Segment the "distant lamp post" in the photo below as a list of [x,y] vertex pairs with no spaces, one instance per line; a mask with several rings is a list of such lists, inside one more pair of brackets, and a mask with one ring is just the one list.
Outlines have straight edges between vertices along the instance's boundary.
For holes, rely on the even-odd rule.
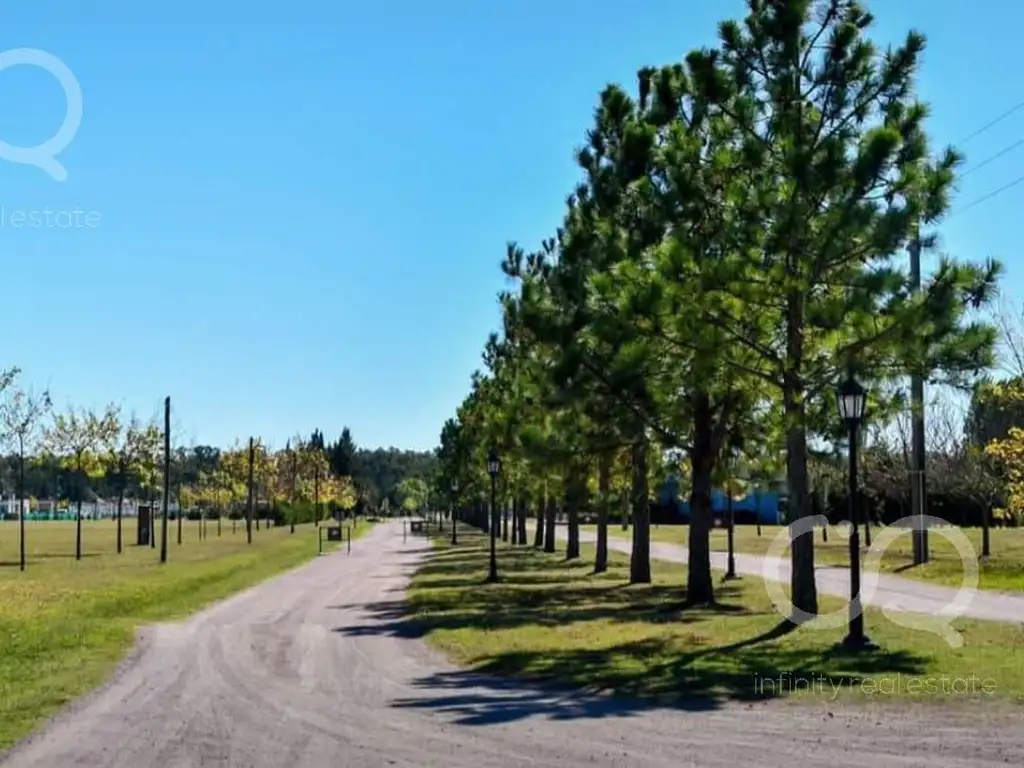
[[457,479],[453,479],[451,482],[451,487],[452,497],[450,517],[451,517],[452,533],[451,543],[453,546],[458,544],[457,531],[456,511],[457,503],[457,497],[459,485]]
[[[727,572],[724,579],[729,580],[738,578],[736,573],[735,554],[735,514],[732,483],[730,482],[726,489],[727,493]],[[748,478],[748,472],[742,468],[733,475],[746,489]]]
[[858,432],[866,410],[867,392],[851,374],[837,389],[837,402],[840,415],[848,429],[849,445],[849,509],[852,531],[849,541],[850,563],[850,587],[851,591],[848,633],[842,642],[842,647],[851,650],[871,650],[877,648],[868,638],[865,633],[860,591],[861,564],[860,559],[859,528],[858,447]]
[[496,487],[497,477],[501,468],[501,463],[499,455],[496,449],[492,448],[488,453],[487,462],[487,470],[491,480],[491,502],[489,532],[490,536],[490,561],[488,582],[496,582],[498,578],[496,555],[496,533],[498,524],[496,502]]

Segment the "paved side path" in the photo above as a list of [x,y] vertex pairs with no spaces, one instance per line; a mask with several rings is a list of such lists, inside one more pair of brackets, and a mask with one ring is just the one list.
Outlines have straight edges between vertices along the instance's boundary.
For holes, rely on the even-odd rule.
[[[1005,622],[1024,623],[1024,596],[983,590],[969,590],[957,601],[958,589],[929,584],[889,574],[863,573],[862,578],[862,603],[893,610],[934,615],[950,615]],[[735,563],[738,574],[769,578],[774,581],[788,583],[792,576],[790,559],[739,553],[735,554]],[[816,567],[817,586],[820,593],[848,598],[850,593],[849,570],[843,567],[820,565]],[[651,542],[652,559],[683,563],[688,561],[688,549],[682,545],[659,542]],[[627,554],[631,553],[631,542],[609,533],[609,549]],[[727,570],[727,553],[715,550],[712,554],[712,568]],[[596,542],[596,533],[581,531],[581,542]],[[557,529],[557,537],[564,541],[567,531],[562,527]]]
[[155,627],[137,653],[108,686],[57,718],[43,733],[8,754],[4,768],[200,768],[210,766],[237,768],[494,768],[585,767],[659,768],[757,766],[767,768],[869,766],[875,768],[922,766],[985,768],[1024,763],[1021,717],[973,709],[815,705],[780,702],[684,710],[659,708],[598,696],[545,692],[525,684],[498,681],[456,669],[427,649],[404,619],[403,596],[409,576],[429,551],[422,539],[410,536],[405,544],[398,524],[389,524],[354,543],[352,554],[334,553],[219,604],[185,622]]

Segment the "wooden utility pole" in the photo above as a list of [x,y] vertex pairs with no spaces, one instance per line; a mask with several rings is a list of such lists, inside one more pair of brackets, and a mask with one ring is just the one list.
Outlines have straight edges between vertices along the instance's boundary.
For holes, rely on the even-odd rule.
[[287,451],[290,457],[290,492],[289,496],[290,512],[290,533],[295,533],[295,519],[296,515],[295,500],[297,462],[297,454],[290,448],[290,439],[287,444]]
[[[165,398],[164,428],[164,481],[162,515],[162,531],[160,557],[160,563],[166,563],[167,559],[168,515],[170,492],[170,464],[171,460],[170,443],[170,396]],[[179,517],[181,512],[179,507]]]
[[[922,564],[928,561],[928,535],[925,519],[926,509],[925,456],[924,383],[919,371],[913,371],[911,377],[912,436],[911,453],[911,509],[915,519],[913,534],[913,555],[915,564]],[[909,246],[912,289],[916,295],[921,289],[921,241],[920,232],[916,232]]]
[[254,461],[255,455],[254,438],[250,437],[249,446],[248,475],[248,489],[247,512],[246,526],[247,536],[247,543],[252,544],[253,493],[254,485]]

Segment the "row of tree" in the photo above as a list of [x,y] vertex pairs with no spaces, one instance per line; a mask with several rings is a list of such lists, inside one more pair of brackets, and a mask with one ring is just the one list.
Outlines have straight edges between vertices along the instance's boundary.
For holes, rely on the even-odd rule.
[[[101,412],[73,408],[54,414],[47,392],[37,394],[16,385],[14,369],[0,378],[0,389],[6,396],[0,410],[0,442],[12,451],[0,457],[0,498],[23,495],[34,510],[38,499],[75,502],[131,498],[150,501],[161,491],[162,430],[158,423],[124,415],[118,407],[109,406]],[[315,478],[321,478],[320,499],[345,508],[376,509],[386,503],[393,508],[426,503],[423,490],[437,463],[431,452],[357,448],[347,427],[336,441],[327,443],[319,429],[306,438],[297,435],[281,450],[274,451],[259,440],[255,445],[255,479],[259,503],[294,498],[302,504],[313,500]],[[227,449],[206,445],[173,447],[172,475],[186,507],[201,507],[213,511],[234,508],[245,502],[247,446],[237,442]],[[294,494],[289,486],[293,461],[297,475]]]
[[[511,244],[501,267],[515,287],[500,294],[504,327],[489,338],[472,390],[441,433],[439,491],[473,507],[487,499],[486,453],[494,447],[502,458],[501,488],[515,508],[514,538],[525,544],[525,509],[537,512],[539,540],[553,550],[553,514],[562,509],[569,523],[567,555],[579,556],[578,518],[584,504],[596,508],[599,522],[597,570],[605,568],[607,519],[628,490],[633,520],[632,582],[650,581],[649,485],[671,465],[685,477],[690,505],[688,596],[695,603],[714,601],[709,548],[711,489],[743,468],[751,474],[785,474],[790,520],[811,514],[810,472],[814,454],[843,450],[843,426],[836,411],[834,389],[840,378],[853,373],[870,389],[869,417],[879,424],[905,409],[905,376],[916,372],[930,382],[967,388],[993,365],[997,328],[975,317],[995,291],[1001,265],[939,258],[937,268],[920,285],[901,256],[908,247],[933,245],[930,229],[947,213],[962,156],[952,148],[932,153],[925,126],[929,109],[915,98],[914,81],[926,40],[912,31],[898,47],[883,52],[868,36],[875,19],[857,0],[749,0],[746,18],[720,24],[718,45],[689,53],[682,62],[640,69],[634,93],[612,84],[601,92],[586,142],[575,155],[583,177],[567,198],[561,227],[535,251]],[[812,534],[792,541],[792,600],[798,610],[817,613]]]
[[101,410],[71,407],[63,412],[54,412],[49,392],[36,393],[19,385],[17,368],[0,373],[0,440],[12,449],[4,464],[2,496],[15,498],[21,524],[22,569],[24,565],[24,519],[38,504],[29,491],[43,490],[52,499],[51,510],[64,498],[74,502],[76,511],[76,557],[81,558],[82,502],[100,500],[97,489],[102,489],[110,500],[116,500],[116,551],[122,552],[122,515],[126,498],[153,504],[162,496],[177,507],[179,516],[194,512],[198,517],[246,516],[250,541],[252,520],[274,517],[279,523],[318,522],[333,509],[361,512],[359,493],[351,477],[336,475],[321,433],[317,430],[307,440],[298,435],[276,452],[256,438],[229,448],[171,446],[170,426],[122,414],[120,407],[110,405]]

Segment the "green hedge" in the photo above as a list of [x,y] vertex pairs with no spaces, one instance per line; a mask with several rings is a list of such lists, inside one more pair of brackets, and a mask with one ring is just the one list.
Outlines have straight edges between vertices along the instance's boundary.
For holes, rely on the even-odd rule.
[[[286,503],[276,503],[269,509],[263,505],[254,510],[254,519],[265,520],[270,520],[277,526],[291,524],[293,516],[296,524],[313,523],[317,518],[316,504],[310,502],[299,502],[293,505]],[[185,516],[187,520],[199,520],[201,516],[208,520],[216,520],[220,513],[218,509],[210,509],[202,510],[194,508],[186,511]],[[337,507],[335,504],[320,503],[320,519],[325,520],[331,520]],[[243,520],[247,517],[245,507],[236,507],[225,513],[225,518],[229,520]],[[344,513],[346,519],[352,516],[352,510]],[[173,513],[170,519],[175,519]]]

